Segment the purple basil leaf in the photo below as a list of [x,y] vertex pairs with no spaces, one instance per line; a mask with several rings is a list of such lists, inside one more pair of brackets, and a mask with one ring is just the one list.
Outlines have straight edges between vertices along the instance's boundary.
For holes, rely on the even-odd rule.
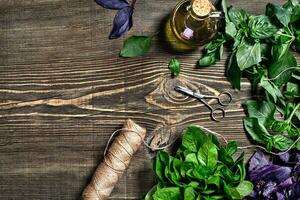
[[119,37],[123,34],[130,30],[130,29],[132,26],[132,20],[133,8],[128,6],[118,11],[114,19],[113,26],[113,28],[110,34],[109,39],[115,39]]
[[262,152],[258,150],[251,158],[249,162],[249,171],[251,171],[256,168],[258,167],[262,167],[270,163],[270,161],[268,161]]
[[291,177],[287,179],[279,184],[278,187],[284,190],[290,190],[294,185],[292,178]]
[[300,182],[298,182],[294,187],[292,191],[292,192],[291,196],[294,197],[294,198],[299,200],[300,196]]
[[108,9],[112,9],[119,10],[123,8],[128,6],[129,5],[127,1],[125,0],[96,0],[97,3],[103,7]]
[[297,163],[295,167],[294,168],[294,173],[298,175],[300,175],[300,163]]
[[275,181],[276,183],[280,183],[290,177],[291,173],[291,168],[277,165],[271,164],[269,164],[262,167],[257,167],[251,171],[249,172],[249,176],[251,180],[251,181],[256,182],[260,180],[271,181]]
[[284,194],[277,192],[276,195],[276,199],[279,200],[285,200],[285,198]]
[[300,150],[298,153],[297,151],[296,158],[295,159],[297,163],[300,163]]
[[289,162],[291,156],[289,152],[287,152],[285,153],[280,155],[279,158],[285,163]]
[[276,183],[274,182],[268,182],[263,189],[263,196],[268,197],[269,197],[273,194],[272,193],[276,192],[278,188]]

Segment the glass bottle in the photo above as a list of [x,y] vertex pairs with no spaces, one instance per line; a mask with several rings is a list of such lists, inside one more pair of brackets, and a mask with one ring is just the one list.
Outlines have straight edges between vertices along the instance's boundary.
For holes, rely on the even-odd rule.
[[167,41],[173,50],[181,52],[189,51],[194,49],[197,47],[207,43],[214,37],[217,32],[218,28],[218,22],[221,17],[221,12],[216,12],[214,5],[207,0],[182,0],[177,4],[172,13],[170,18],[167,22],[165,29],[165,36]]

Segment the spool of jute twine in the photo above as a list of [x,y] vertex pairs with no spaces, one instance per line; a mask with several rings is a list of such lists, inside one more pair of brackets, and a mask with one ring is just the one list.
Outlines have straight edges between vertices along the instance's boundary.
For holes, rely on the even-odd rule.
[[114,141],[108,150],[106,148],[103,162],[99,164],[94,174],[90,183],[84,190],[82,196],[84,200],[103,200],[107,198],[111,193],[113,189],[117,182],[128,166],[133,155],[138,149],[144,141],[146,133],[146,129],[140,126],[133,121],[129,119],[126,120],[120,133],[114,140]]

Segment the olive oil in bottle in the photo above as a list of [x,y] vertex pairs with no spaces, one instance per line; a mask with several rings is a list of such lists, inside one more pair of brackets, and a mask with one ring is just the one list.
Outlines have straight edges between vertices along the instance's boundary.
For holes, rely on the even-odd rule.
[[210,41],[214,37],[217,32],[219,19],[221,16],[221,12],[215,12],[215,8],[212,3],[208,0],[183,0],[177,4],[165,26],[165,38],[173,50],[180,52],[190,51]]

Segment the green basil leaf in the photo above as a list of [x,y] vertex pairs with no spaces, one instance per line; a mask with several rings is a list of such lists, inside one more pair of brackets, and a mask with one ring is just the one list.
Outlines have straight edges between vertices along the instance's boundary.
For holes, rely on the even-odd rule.
[[199,163],[203,165],[208,167],[209,168],[214,168],[218,161],[218,153],[217,146],[211,142],[209,141],[203,144],[203,145],[199,150],[197,154],[197,156]]
[[299,5],[299,4],[298,0],[289,0],[282,6],[285,8],[291,11],[297,6]]
[[226,22],[229,22],[228,12],[226,0],[222,0],[221,3],[221,8],[224,13]]
[[300,88],[299,84],[294,83],[290,82],[289,81],[286,85],[286,90],[284,94],[286,96],[295,98],[296,97],[300,97]]
[[293,11],[291,17],[291,23],[293,23],[299,20],[300,20],[300,5],[296,7],[293,9]]
[[263,76],[260,83],[261,85],[267,92],[269,94],[272,96],[274,102],[276,103],[278,98],[281,98],[282,96],[282,94],[279,88],[272,82],[266,78],[264,77]]
[[272,139],[273,147],[281,151],[285,151],[290,148],[290,146],[294,143],[293,140],[290,139],[285,136],[281,135],[275,135],[271,137],[273,138]]
[[272,128],[272,131],[277,132],[281,132],[290,130],[291,126],[290,124],[284,121],[274,121],[271,128]]
[[269,139],[270,135],[265,127],[259,122],[258,118],[248,118],[250,117],[243,119],[244,125],[244,126],[246,130],[254,141],[264,144],[267,139]]
[[209,66],[215,64],[217,61],[217,54],[213,53],[209,53],[211,54],[208,54],[201,58],[198,62],[198,66]]
[[248,16],[249,16],[247,12],[243,10],[236,7],[230,7],[228,11],[228,15],[231,22],[237,27],[245,27],[248,21]]
[[248,100],[245,105],[246,105],[247,110],[249,117],[253,118],[257,118],[260,122],[262,124],[266,127],[270,127],[270,126],[274,120],[274,115],[276,110],[276,106],[273,103],[264,101],[260,101]]
[[241,182],[240,182],[238,186],[237,185],[236,189],[242,198],[243,197],[247,196],[252,192],[253,188],[253,184],[250,182],[245,180]]
[[269,72],[270,79],[271,78],[276,78],[274,81],[274,82],[277,86],[281,86],[289,81],[292,75],[292,72],[295,70],[289,70],[287,69],[297,67],[297,62],[294,56],[291,52],[287,51],[284,56],[282,56],[280,60],[276,61],[270,65]]
[[162,151],[160,151],[156,156],[153,163],[153,168],[157,177],[161,180],[164,181],[165,179],[164,170],[165,172],[165,166],[167,166],[169,162],[169,156],[166,152]]
[[197,153],[204,143],[209,140],[209,138],[206,134],[206,133],[202,131],[199,127],[193,126],[189,126],[184,132],[182,143],[182,144],[185,148],[191,152]]
[[291,44],[288,44],[284,43],[286,44],[282,44],[274,45],[272,48],[271,53],[273,60],[273,61],[277,61],[281,59],[282,57],[286,55],[287,51],[289,51],[290,45]]
[[228,64],[227,73],[226,71],[228,81],[230,82],[233,87],[239,90],[240,90],[241,86],[241,71],[239,67],[238,66],[236,59],[236,54],[237,53],[233,52],[230,57],[230,59]]
[[241,71],[252,66],[260,63],[261,61],[261,52],[260,43],[257,42],[254,44],[253,45],[245,41],[243,41],[239,46],[237,50],[237,54],[236,55],[237,59],[237,63]]
[[291,11],[288,10],[279,5],[269,3],[266,8],[266,15],[270,17],[275,17],[283,26],[287,27],[290,22],[291,18]]
[[157,189],[153,196],[153,199],[156,200],[167,200],[165,199],[179,200],[180,198],[180,188],[178,187],[164,187],[166,188],[161,188]]
[[122,57],[126,57],[130,58],[143,56],[144,55],[149,52],[151,44],[151,37],[145,36],[130,36],[125,42],[120,52],[120,56]]
[[174,58],[172,58],[169,63],[168,66],[169,70],[171,71],[172,75],[177,76],[178,76],[181,70],[181,66],[178,60]]
[[249,23],[250,33],[253,38],[261,39],[265,39],[270,37],[274,35],[277,31],[277,28],[271,22],[268,17],[261,15],[257,16],[251,16],[249,20]]
[[194,189],[192,188],[194,187],[186,187],[184,190],[184,200],[195,200],[196,198],[196,193]]
[[226,25],[225,29],[225,33],[231,37],[232,38],[234,38],[236,35],[237,34],[237,30],[234,23],[231,22],[227,22]]

